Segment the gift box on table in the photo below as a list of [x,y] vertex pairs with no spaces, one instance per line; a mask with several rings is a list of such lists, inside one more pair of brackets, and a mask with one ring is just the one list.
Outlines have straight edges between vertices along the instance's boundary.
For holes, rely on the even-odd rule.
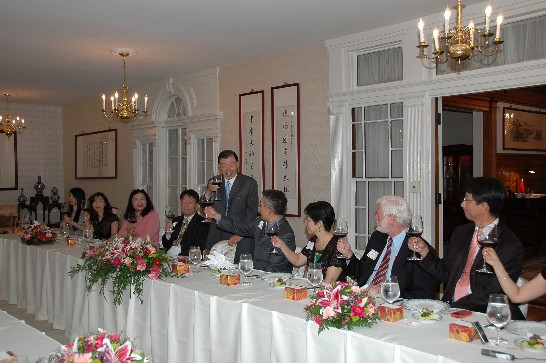
[[240,274],[221,274],[220,277],[220,284],[228,286],[231,286],[239,284],[240,280]]
[[308,296],[308,291],[306,287],[290,287],[286,286],[284,290],[284,298],[290,300],[302,300],[307,298]]
[[[76,238],[69,238],[66,240],[66,244],[69,246],[76,246],[78,243],[78,239]],[[89,249],[91,250],[93,249],[92,247],[94,246],[90,246]]]
[[190,268],[188,263],[179,261],[174,261],[172,264],[172,273],[175,274],[180,275],[185,274],[190,272]]
[[377,313],[381,320],[389,322],[395,322],[403,319],[404,317],[404,307],[402,306],[386,305],[381,305],[377,307]]
[[449,323],[449,338],[460,341],[466,342],[470,342],[478,338],[477,332],[475,328],[469,323],[461,321],[456,323]]

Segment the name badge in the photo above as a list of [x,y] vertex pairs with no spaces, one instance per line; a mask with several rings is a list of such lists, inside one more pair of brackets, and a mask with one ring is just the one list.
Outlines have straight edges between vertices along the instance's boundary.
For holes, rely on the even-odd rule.
[[367,255],[369,258],[375,261],[377,258],[379,254],[378,252],[372,249]]
[[309,240],[306,246],[307,249],[312,250],[314,246],[314,242],[310,241]]

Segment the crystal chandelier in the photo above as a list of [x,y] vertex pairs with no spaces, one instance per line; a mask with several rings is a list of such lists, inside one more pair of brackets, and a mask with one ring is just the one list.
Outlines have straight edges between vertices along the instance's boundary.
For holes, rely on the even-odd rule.
[[18,116],[12,117],[9,107],[9,97],[12,96],[8,93],[3,95],[6,96],[7,104],[7,114],[5,117],[5,122],[2,122],[2,117],[0,114],[0,133],[4,133],[8,136],[15,132],[21,132],[25,128],[24,119],[20,119]]
[[490,19],[492,11],[492,7],[488,4],[485,10],[485,25],[483,30],[481,31],[476,28],[474,23],[471,19],[467,27],[462,25],[462,0],[458,0],[457,5],[457,21],[456,25],[450,28],[451,9],[447,5],[444,15],[444,30],[440,31],[436,27],[433,31],[433,35],[434,47],[430,55],[425,54],[425,48],[429,47],[424,38],[424,23],[421,18],[418,23],[419,35],[419,45],[417,46],[421,51],[421,56],[428,59],[434,60],[438,63],[444,64],[450,59],[456,60],[459,64],[462,61],[471,59],[475,51],[480,53],[486,57],[494,56],[497,53],[499,45],[503,43],[500,36],[501,24],[503,20],[503,14],[499,13],[496,20],[496,31],[494,40],[489,39],[494,35],[490,30]]
[[102,96],[102,108],[103,116],[108,120],[113,120],[118,121],[126,125],[134,120],[134,118],[144,119],[147,115],[147,106],[148,96],[146,95],[144,99],[144,109],[141,113],[138,107],[138,95],[136,92],[132,97],[129,103],[127,96],[128,90],[126,82],[126,58],[137,53],[129,49],[122,49],[120,50],[112,50],[112,53],[121,56],[123,59],[123,77],[122,96],[120,101],[119,99],[119,95],[116,90],[114,95],[110,97],[111,103],[111,110],[109,113],[106,109],[106,97],[104,93]]

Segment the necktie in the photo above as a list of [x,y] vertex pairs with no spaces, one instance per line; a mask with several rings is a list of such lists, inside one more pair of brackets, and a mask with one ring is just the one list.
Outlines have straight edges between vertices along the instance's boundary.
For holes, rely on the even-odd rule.
[[227,214],[229,203],[229,198],[231,186],[231,182],[229,180],[225,182],[226,194],[226,212]]
[[371,283],[373,285],[378,285],[384,282],[386,277],[390,261],[390,259],[393,239],[389,237],[388,240],[385,253],[378,269]]
[[186,216],[183,221],[183,223],[181,229],[177,238],[173,244],[174,245],[179,245],[183,236],[184,233],[187,227],[188,223],[188,219]]
[[476,229],[472,238],[466,263],[463,272],[456,285],[454,294],[453,301],[456,301],[470,294],[471,293],[470,284],[470,276],[471,268],[475,259],[477,252],[479,248],[478,241],[478,234],[481,229]]

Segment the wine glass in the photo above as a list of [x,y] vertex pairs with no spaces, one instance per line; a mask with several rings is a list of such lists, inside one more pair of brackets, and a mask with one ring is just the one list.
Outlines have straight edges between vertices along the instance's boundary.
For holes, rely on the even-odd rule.
[[242,282],[242,285],[251,285],[252,283],[248,281],[247,282],[247,277],[250,272],[252,272],[253,268],[253,262],[252,255],[250,254],[241,254],[239,264],[239,271],[245,275],[245,281]]
[[87,212],[90,211],[91,207],[91,205],[88,200],[83,200],[81,203],[81,208],[82,210]]
[[[211,179],[210,179],[212,184],[218,187],[222,184],[223,180],[223,176],[222,174],[218,174],[211,177]],[[215,191],[214,194],[214,199],[215,201],[219,201],[221,200],[217,191]]]
[[22,228],[27,229],[29,228],[32,223],[30,217],[27,215],[23,215],[21,218],[20,224]]
[[[334,235],[338,237],[338,240],[342,239],[346,237],[348,233],[348,225],[346,220],[342,218],[337,218],[334,223],[333,232]],[[341,252],[337,251],[336,253],[336,257],[341,259],[345,259],[346,258]]]
[[[189,260],[192,265],[196,266],[201,260],[202,254],[201,256],[201,251],[199,246],[190,246],[188,257]],[[195,274],[198,271],[194,271]]]
[[61,204],[61,214],[64,215],[69,215],[70,211],[70,205],[68,203],[65,203]]
[[[266,223],[266,233],[270,238],[274,236],[277,236],[279,231],[279,226],[277,221],[270,223]],[[274,254],[278,254],[279,253],[274,246],[273,249],[270,253]]]
[[[422,235],[423,231],[423,221],[421,215],[413,215],[411,221],[410,225],[407,232],[407,235],[409,238],[414,237],[419,237]],[[415,251],[413,251],[413,255],[407,258],[407,260],[412,261],[420,261],[422,257],[418,257]]]
[[400,296],[400,290],[397,278],[396,276],[386,277],[385,280],[381,285],[381,297],[390,304],[397,300]]
[[[498,228],[495,224],[488,234],[487,234],[482,230],[479,231],[478,236],[478,242],[482,248],[488,247],[495,248],[497,244],[498,238]],[[484,259],[482,268],[475,270],[479,273],[492,274],[493,272],[488,269],[488,265]]]
[[487,320],[495,326],[497,331],[497,338],[491,341],[498,344],[504,344],[508,341],[500,337],[500,329],[510,322],[511,316],[510,308],[508,302],[506,295],[502,294],[490,294],[487,309]]
[[322,267],[321,263],[309,263],[307,271],[307,280],[310,285],[313,286],[313,290],[316,290],[318,286],[322,283],[323,279],[323,274]]
[[93,229],[85,229],[83,232],[83,238],[89,243],[90,241],[93,237]]
[[[210,195],[208,195],[205,193],[201,196],[200,201],[201,205],[204,207],[212,207],[214,204],[214,198],[212,194]],[[204,223],[210,223],[210,221],[208,215],[209,214],[205,214],[205,219],[201,222]]]
[[166,230],[167,238],[170,238],[171,233],[173,232],[172,221],[175,217],[175,211],[173,207],[167,206],[165,209],[165,214],[166,218],[170,221],[169,225],[169,229]]
[[60,232],[62,237],[66,239],[64,240],[68,239],[68,238],[70,234],[70,225],[66,224],[63,224],[63,225]]

